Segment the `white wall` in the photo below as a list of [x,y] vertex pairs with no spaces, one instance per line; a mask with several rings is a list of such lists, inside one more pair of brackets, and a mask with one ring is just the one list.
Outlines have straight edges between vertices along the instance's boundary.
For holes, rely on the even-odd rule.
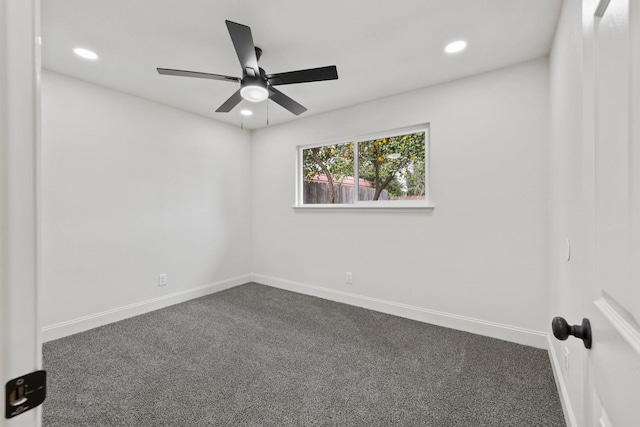
[[[176,298],[158,302],[168,296],[194,297],[193,290],[206,285],[231,285],[246,282],[250,264],[250,133],[235,127],[50,72],[45,70],[42,83],[41,228],[42,325],[61,330],[45,335],[45,340],[174,302]],[[158,273],[168,273],[168,286],[160,288],[157,284]],[[156,303],[132,310],[131,306],[150,301]],[[96,315],[104,312],[110,316],[90,322]],[[75,331],[67,324],[79,320]]]
[[[583,132],[583,84],[585,77],[583,50],[583,26],[582,21],[583,5],[581,1],[565,1],[550,56],[550,90],[551,94],[549,212],[549,317],[562,316],[572,324],[580,323],[585,314],[583,297],[590,281],[587,276],[592,272],[589,252],[590,238],[587,232],[587,215],[592,208],[584,202],[590,198],[585,191],[585,181],[594,178],[588,167],[590,154]],[[551,336],[550,351],[567,421],[570,426],[581,426],[587,424],[583,414],[584,400],[584,373],[587,354],[581,340],[558,341]],[[567,260],[566,238],[571,241],[571,258]],[[568,349],[569,371],[565,370],[565,353]]]
[[[252,154],[253,216],[252,270],[261,282],[357,304],[543,347],[547,346],[544,336],[547,330],[547,185],[549,101],[548,60],[544,58],[512,67],[264,129],[253,132]],[[294,212],[296,146],[426,122],[431,124],[431,192],[435,210],[432,215],[398,213]],[[344,284],[345,271],[353,271],[354,285]]]
[[[230,126],[50,72],[44,72],[43,93],[42,214],[42,316],[44,328],[61,329],[49,339],[74,331],[68,324],[99,325],[158,307],[149,303],[177,293],[193,297],[192,290],[211,284],[231,286],[255,279],[259,282],[540,347],[546,346],[547,318],[547,266],[548,60],[544,58],[501,70],[256,131],[251,134]],[[427,122],[431,124],[431,190],[434,213],[294,212],[296,145]],[[157,274],[169,273],[169,286],[158,288]],[[346,270],[354,273],[354,285],[343,283]]]

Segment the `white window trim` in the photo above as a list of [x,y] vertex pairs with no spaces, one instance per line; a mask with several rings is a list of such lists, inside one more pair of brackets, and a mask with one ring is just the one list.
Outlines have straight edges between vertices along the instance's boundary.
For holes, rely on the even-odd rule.
[[307,204],[309,205],[295,206],[293,208],[295,212],[313,211],[332,211],[367,212],[388,212],[392,211],[403,212],[430,213],[435,209],[435,206],[423,204],[414,204],[410,206],[363,206],[355,204]]
[[[430,198],[430,126],[428,122],[419,125],[380,131],[368,134],[330,140],[322,142],[300,145],[296,147],[297,153],[296,167],[295,204],[292,208],[296,211],[331,211],[329,210],[380,212],[398,211],[407,212],[432,212],[434,208]],[[358,151],[358,144],[363,141],[367,141],[386,137],[390,137],[419,132],[425,132],[425,199],[417,201],[357,201],[352,204],[303,204],[303,150],[308,148],[354,142],[354,173],[359,179]],[[358,179],[354,179],[354,191],[358,194]]]

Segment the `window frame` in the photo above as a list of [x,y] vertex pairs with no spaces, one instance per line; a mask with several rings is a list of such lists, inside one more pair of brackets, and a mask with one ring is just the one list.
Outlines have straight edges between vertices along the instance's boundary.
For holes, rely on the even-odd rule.
[[[405,211],[432,211],[434,207],[431,202],[430,191],[430,123],[416,125],[373,132],[352,137],[345,137],[313,143],[296,146],[296,170],[295,201],[294,210],[319,210],[388,211],[392,210]],[[359,184],[359,143],[367,141],[405,135],[424,131],[425,137],[425,198],[421,200],[401,200],[355,201],[351,204],[342,203],[336,204],[303,204],[304,194],[303,151],[310,148],[349,143],[354,143],[354,194],[357,199]]]

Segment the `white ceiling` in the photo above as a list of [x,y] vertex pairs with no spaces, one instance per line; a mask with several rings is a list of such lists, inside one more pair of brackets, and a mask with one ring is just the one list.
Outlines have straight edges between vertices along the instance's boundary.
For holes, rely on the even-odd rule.
[[[158,75],[155,67],[190,70],[241,77],[240,66],[225,24],[228,19],[251,27],[255,44],[264,50],[260,65],[268,74],[329,65],[337,65],[339,80],[280,86],[281,91],[309,109],[300,118],[476,74],[547,55],[550,48],[561,6],[561,0],[319,0],[42,0],[43,67],[47,69],[239,126],[241,121],[238,106],[231,113],[215,113],[215,109],[238,89],[238,83]],[[242,101],[254,110],[255,115],[243,119],[245,128],[255,129],[266,125],[267,102],[255,104]],[[281,123],[298,118],[273,102],[268,103],[269,124]],[[448,55],[442,51],[446,43],[459,39],[467,40],[469,46],[462,54]],[[71,52],[75,46],[94,50],[100,57],[98,61],[83,60]]]

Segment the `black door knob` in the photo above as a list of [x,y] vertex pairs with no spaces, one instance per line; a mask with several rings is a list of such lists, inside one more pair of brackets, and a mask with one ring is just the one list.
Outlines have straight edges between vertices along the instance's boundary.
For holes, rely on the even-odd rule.
[[555,317],[552,321],[552,330],[555,337],[560,340],[566,340],[571,335],[572,335],[583,340],[584,345],[587,349],[591,349],[592,337],[590,323],[588,319],[584,318],[581,325],[569,325],[565,319],[561,317]]

